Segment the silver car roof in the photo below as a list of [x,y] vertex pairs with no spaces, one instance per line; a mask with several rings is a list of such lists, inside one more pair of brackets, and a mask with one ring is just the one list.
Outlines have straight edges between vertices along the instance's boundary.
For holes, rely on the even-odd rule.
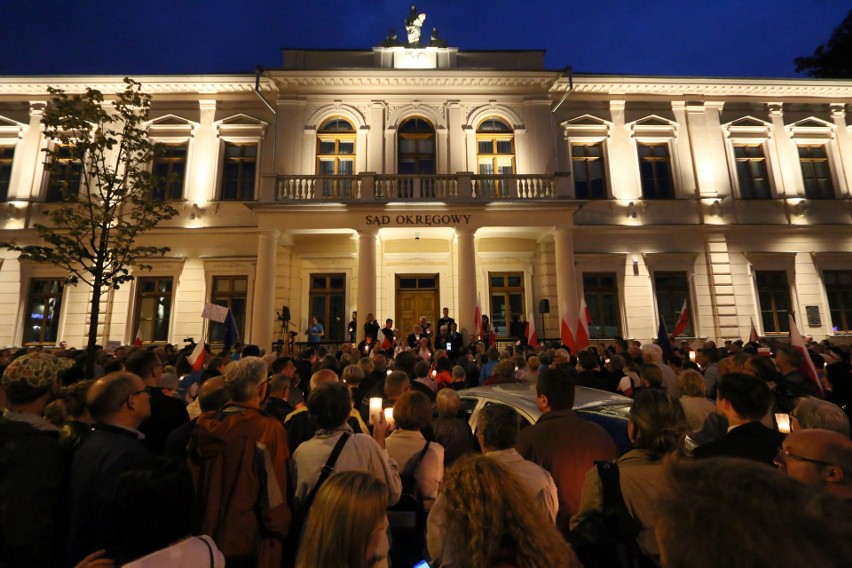
[[[539,412],[536,406],[536,394],[535,383],[508,383],[499,385],[481,386],[462,390],[457,393],[461,396],[474,396],[478,398],[484,398],[508,404],[526,410],[530,415],[538,416]],[[630,398],[620,395],[586,387],[575,386],[575,400],[573,408],[578,410],[598,408],[608,406],[628,407],[634,402]]]

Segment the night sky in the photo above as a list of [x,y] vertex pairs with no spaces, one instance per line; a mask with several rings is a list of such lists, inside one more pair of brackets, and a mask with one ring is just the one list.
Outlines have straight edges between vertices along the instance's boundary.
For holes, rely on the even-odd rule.
[[[465,50],[546,49],[546,66],[554,69],[572,65],[577,72],[621,74],[757,77],[795,77],[793,57],[810,54],[817,45],[825,42],[850,9],[849,0],[649,0],[525,0],[433,0],[417,4],[419,11],[425,12],[424,37],[435,26],[450,45]],[[398,0],[275,0],[111,0],[4,0],[0,14],[0,75],[107,74],[128,75],[159,74],[251,73],[257,65],[273,68],[281,67],[281,47],[367,49],[377,45],[393,27],[404,38],[403,23],[411,3]]]

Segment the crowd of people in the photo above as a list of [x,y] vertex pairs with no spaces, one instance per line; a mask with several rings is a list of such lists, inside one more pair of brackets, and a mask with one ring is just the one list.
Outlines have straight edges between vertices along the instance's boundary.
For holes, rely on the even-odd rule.
[[[202,366],[188,364],[193,346],[122,347],[97,353],[94,377],[84,376],[85,354],[71,349],[8,349],[0,353],[0,566],[33,567],[409,567],[422,560],[434,567],[497,567],[612,566],[613,537],[644,562],[664,566],[846,566],[852,556],[852,369],[848,347],[810,341],[806,355],[780,342],[661,345],[617,339],[574,353],[560,345],[514,343],[499,348],[488,328],[464,342],[446,308],[435,334],[424,316],[406,338],[388,319],[383,328],[368,314],[363,344],[348,341],[332,352],[315,343],[296,354],[264,353],[254,344],[215,354],[205,349]],[[507,405],[488,404],[477,411],[472,429],[457,391],[474,386],[524,382],[534,384],[539,421],[523,428],[520,414]],[[625,435],[631,447],[625,452],[608,431],[573,410],[577,385],[623,395],[630,404]],[[801,371],[806,356],[815,364],[816,381]],[[613,510],[627,520],[613,527]]]

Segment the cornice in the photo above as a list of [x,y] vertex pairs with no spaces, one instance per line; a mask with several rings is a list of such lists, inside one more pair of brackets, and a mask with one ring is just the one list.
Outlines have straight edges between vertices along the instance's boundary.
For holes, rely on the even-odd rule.
[[[145,92],[151,94],[180,94],[201,95],[243,93],[251,93],[255,88],[254,75],[204,75],[179,77],[169,76],[134,76],[133,79],[141,83]],[[20,96],[37,96],[44,97],[49,87],[60,88],[71,94],[83,93],[88,88],[94,88],[106,94],[117,92],[123,89],[123,76],[59,76],[57,77],[0,77],[0,96],[9,95]],[[267,92],[276,90],[269,81],[263,80],[260,89]]]

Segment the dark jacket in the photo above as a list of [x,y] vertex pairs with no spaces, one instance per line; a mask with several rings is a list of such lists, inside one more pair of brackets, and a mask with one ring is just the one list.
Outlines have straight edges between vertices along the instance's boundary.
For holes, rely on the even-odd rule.
[[469,425],[465,422],[457,418],[445,418],[439,417],[432,420],[432,426],[434,441],[444,447],[444,466],[448,467],[461,456],[475,451],[475,446],[476,442]]
[[172,430],[190,421],[184,402],[166,395],[159,389],[150,389],[151,395],[150,401],[151,413],[150,417],[141,424],[139,429],[145,436],[145,441],[152,453],[156,455],[162,455],[166,439]]
[[71,465],[70,486],[74,488],[69,498],[69,532],[67,562],[73,566],[89,553],[105,548],[111,548],[113,537],[116,482],[120,474],[150,453],[147,447],[135,432],[123,428],[99,423],[82,443],[75,454]]
[[771,466],[785,436],[779,432],[766,427],[758,421],[754,421],[738,426],[719,439],[700,446],[693,451],[694,457],[699,458],[724,456],[750,459],[764,463]]
[[49,566],[53,563],[56,543],[55,510],[58,501],[62,472],[62,461],[57,431],[41,430],[28,423],[10,420],[0,415],[0,565],[16,567],[34,567]]
[[526,459],[532,461],[550,472],[557,487],[559,502],[559,511],[557,517],[557,526],[567,533],[569,518],[577,512],[587,471],[594,466],[595,461],[603,460],[610,461],[616,458],[617,452],[615,443],[610,435],[599,425],[580,418],[570,409],[547,412],[540,417],[536,424],[521,430],[516,446],[517,451]]

